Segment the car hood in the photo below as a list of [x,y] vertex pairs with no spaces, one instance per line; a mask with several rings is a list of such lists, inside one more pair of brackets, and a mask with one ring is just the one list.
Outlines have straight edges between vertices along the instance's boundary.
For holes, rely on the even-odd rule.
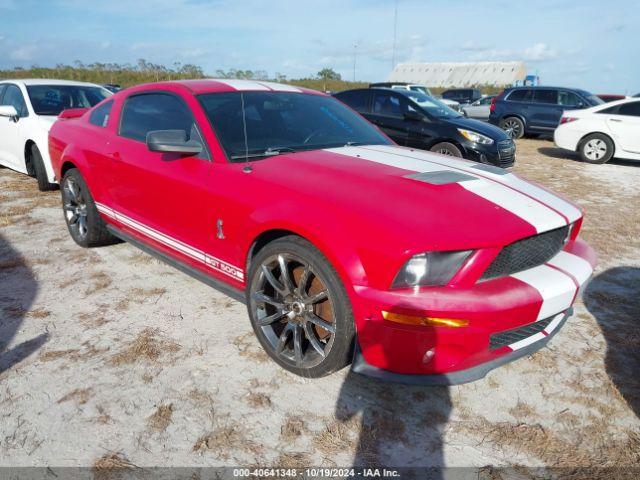
[[451,124],[459,128],[472,130],[487,136],[497,142],[510,139],[510,137],[500,128],[485,122],[480,121],[463,117],[459,117],[446,120]]
[[501,246],[527,236],[565,226],[581,217],[581,212],[574,205],[550,192],[499,168],[444,156],[433,153],[390,145],[348,147],[285,154],[256,162],[252,175],[275,201],[274,192],[281,201],[295,202],[303,207],[309,222],[332,222],[324,228],[341,231],[342,235],[359,236],[399,245],[405,250],[449,250]]

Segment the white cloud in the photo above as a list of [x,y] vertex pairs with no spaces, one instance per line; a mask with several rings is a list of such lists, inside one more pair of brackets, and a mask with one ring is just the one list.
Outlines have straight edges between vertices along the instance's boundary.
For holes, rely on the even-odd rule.
[[529,47],[524,50],[523,55],[524,60],[535,61],[539,61],[555,59],[557,56],[557,51],[545,43],[540,42],[533,45],[534,46]]
[[9,53],[9,57],[13,60],[25,61],[32,60],[35,56],[38,51],[38,47],[35,45],[27,45],[20,47],[13,50]]

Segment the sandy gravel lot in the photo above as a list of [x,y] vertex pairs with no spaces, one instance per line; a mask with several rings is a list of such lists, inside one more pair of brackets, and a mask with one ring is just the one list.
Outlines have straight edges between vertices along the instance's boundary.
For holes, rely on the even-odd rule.
[[90,466],[94,465],[181,466],[254,465],[269,466],[432,465],[461,466],[510,465],[567,467],[640,465],[640,165],[618,162],[601,166],[587,165],[557,150],[546,140],[521,140],[516,171],[574,199],[587,213],[583,234],[599,253],[599,267],[583,301],[576,304],[576,314],[545,350],[492,372],[482,381],[450,388],[421,388],[378,383],[343,371],[322,380],[304,380],[286,373],[267,358],[254,338],[244,306],[125,244],[91,250],[77,248],[68,235],[59,206],[59,192],[37,193],[33,179],[0,168],[0,466]]

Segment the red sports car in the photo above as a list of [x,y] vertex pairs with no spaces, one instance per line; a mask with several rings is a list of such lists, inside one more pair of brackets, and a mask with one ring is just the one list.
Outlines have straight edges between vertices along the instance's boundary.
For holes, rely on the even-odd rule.
[[500,168],[396,146],[386,136],[336,99],[314,91],[264,82],[229,80],[197,80],[143,85],[121,91],[90,110],[65,111],[50,132],[50,155],[61,186],[64,215],[72,238],[82,247],[94,247],[122,238],[247,304],[250,319],[261,345],[280,366],[301,376],[316,377],[338,370],[352,361],[355,372],[398,381],[429,384],[453,384],[481,378],[492,368],[542,347],[564,322],[579,291],[592,274],[595,258],[592,249],[578,236],[583,215],[573,204]]

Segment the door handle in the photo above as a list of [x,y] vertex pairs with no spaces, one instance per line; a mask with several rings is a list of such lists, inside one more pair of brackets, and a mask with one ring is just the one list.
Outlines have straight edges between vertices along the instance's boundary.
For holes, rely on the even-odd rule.
[[622,123],[622,120],[618,119],[610,119],[611,122]]

